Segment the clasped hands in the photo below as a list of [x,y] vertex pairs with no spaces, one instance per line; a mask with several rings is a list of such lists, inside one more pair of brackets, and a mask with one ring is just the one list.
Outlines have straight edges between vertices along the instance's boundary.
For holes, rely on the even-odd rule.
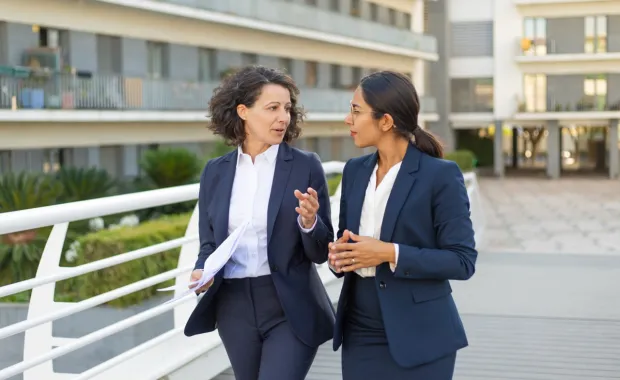
[[[358,269],[365,268],[375,267],[385,262],[395,263],[395,249],[393,244],[384,242],[370,237],[360,236],[349,231],[345,230],[341,238],[334,242],[329,244],[329,262],[332,267],[337,273],[354,271]],[[349,243],[350,239],[354,243]]]

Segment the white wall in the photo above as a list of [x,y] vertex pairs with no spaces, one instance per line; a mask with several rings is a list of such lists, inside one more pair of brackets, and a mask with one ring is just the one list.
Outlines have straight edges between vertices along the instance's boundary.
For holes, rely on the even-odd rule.
[[449,12],[451,21],[454,22],[479,21],[487,21],[493,19],[493,3],[497,1],[503,1],[501,0],[449,0],[450,4]]
[[450,78],[486,78],[494,76],[494,61],[493,57],[459,57],[457,58],[450,58],[449,68]]
[[500,120],[512,117],[517,108],[518,100],[522,98],[523,91],[522,80],[522,74],[515,60],[518,49],[518,42],[522,32],[522,19],[515,6],[513,0],[493,0],[494,7],[493,11],[494,27],[494,57],[495,61],[494,70],[494,101],[495,117]]

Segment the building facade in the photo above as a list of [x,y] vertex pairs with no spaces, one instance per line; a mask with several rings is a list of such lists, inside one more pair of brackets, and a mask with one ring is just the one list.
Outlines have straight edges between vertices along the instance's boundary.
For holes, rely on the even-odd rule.
[[[430,81],[435,85],[438,81],[449,92],[436,94],[439,117],[449,119],[450,131],[457,147],[475,150],[480,160],[492,167],[495,174],[501,176],[516,169],[538,171],[553,179],[572,172],[590,172],[617,178],[619,173],[618,136],[618,120],[620,116],[620,1],[568,0],[445,0],[429,5],[430,32],[438,38],[440,61],[432,67]],[[440,82],[448,77],[449,85]]]
[[[424,2],[420,0],[211,0],[92,0],[73,2],[62,0],[4,0],[0,19],[0,172],[25,170],[48,171],[63,165],[103,167],[115,175],[129,177],[138,175],[141,152],[161,146],[182,146],[206,156],[216,139],[205,127],[207,123],[206,108],[211,93],[223,76],[234,69],[251,64],[283,68],[295,79],[301,89],[301,101],[308,114],[303,137],[297,144],[302,148],[318,152],[323,160],[346,159],[361,153],[348,139],[348,129],[343,123],[353,91],[362,76],[379,69],[390,69],[409,74],[414,81],[422,98],[421,124],[439,121],[436,103],[426,90],[427,63],[438,61],[436,38],[424,34]],[[34,77],[23,72],[18,66],[48,69],[47,74]]]

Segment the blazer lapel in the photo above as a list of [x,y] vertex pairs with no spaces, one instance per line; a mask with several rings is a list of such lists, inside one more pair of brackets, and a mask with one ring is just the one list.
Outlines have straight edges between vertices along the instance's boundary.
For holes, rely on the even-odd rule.
[[380,241],[391,242],[396,222],[402,208],[408,197],[415,180],[415,172],[418,170],[421,153],[413,144],[410,144],[402,163],[398,173],[387,203],[385,212],[381,228]]
[[362,209],[366,191],[367,190],[369,181],[377,161],[377,153],[374,153],[365,160],[361,167],[355,175],[354,182],[350,189],[350,193],[346,194],[347,198],[347,227],[352,233],[359,234],[359,229]]
[[232,190],[236,169],[238,154],[238,150],[236,149],[224,156],[219,168],[217,169],[219,173],[220,179],[216,193],[216,202],[220,210],[217,215],[217,219],[215,222],[218,226],[217,231],[214,231],[217,244],[221,244],[228,236],[229,213]]
[[281,204],[286,191],[289,190],[287,185],[292,166],[293,157],[290,146],[285,143],[281,143],[278,152],[271,192],[268,205],[267,226],[267,241],[269,245],[274,227],[276,218]]

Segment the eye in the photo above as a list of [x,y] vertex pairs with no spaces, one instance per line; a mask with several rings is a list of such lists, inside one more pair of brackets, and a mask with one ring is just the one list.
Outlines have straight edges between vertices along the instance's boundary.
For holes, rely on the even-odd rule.
[[273,111],[277,110],[278,106],[270,106],[268,109]]

